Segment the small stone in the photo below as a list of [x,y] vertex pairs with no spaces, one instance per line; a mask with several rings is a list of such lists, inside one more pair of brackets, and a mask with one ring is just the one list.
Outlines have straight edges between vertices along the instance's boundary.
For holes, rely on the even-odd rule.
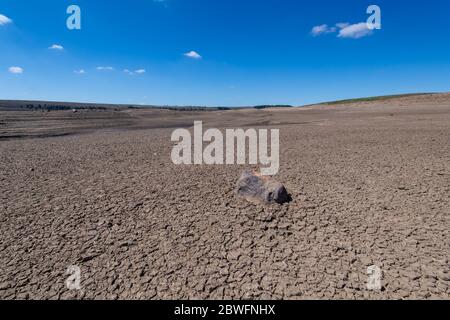
[[78,260],[81,262],[86,262],[90,261],[99,256],[99,254],[85,254],[81,256]]
[[134,245],[135,244],[133,240],[129,240],[125,241],[122,241],[119,245],[119,247],[129,247]]

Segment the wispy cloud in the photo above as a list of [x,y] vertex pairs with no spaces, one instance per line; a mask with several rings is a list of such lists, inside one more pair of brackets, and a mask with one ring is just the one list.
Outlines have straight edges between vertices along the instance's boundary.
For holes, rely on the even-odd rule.
[[77,74],[81,74],[79,75],[84,74],[87,72],[83,69],[79,69],[81,70],[75,70],[74,73]]
[[195,51],[191,51],[186,53],[183,55],[189,58],[196,59],[200,59],[203,57],[200,54]]
[[360,22],[362,23],[352,24],[348,24],[342,28],[341,28],[339,32],[338,37],[343,38],[347,38],[358,39],[372,34],[374,32],[373,31],[369,29],[366,22]]
[[6,16],[2,14],[0,14],[0,26],[5,25],[12,23],[12,20]]
[[96,70],[101,71],[113,71],[114,69],[113,67],[107,66],[100,66],[96,68]]
[[319,25],[312,28],[311,33],[314,36],[318,36],[322,34],[332,33],[336,32],[336,27],[330,27],[326,24],[321,24],[323,25]]
[[146,71],[145,69],[139,69],[132,71],[128,69],[123,69],[124,73],[131,75],[139,74],[143,74],[147,72]]
[[338,33],[337,37],[342,38],[347,38],[358,39],[372,34],[373,32],[368,27],[366,22],[357,23],[355,24],[351,24],[346,22],[342,22],[335,25],[335,26],[331,27],[326,24],[319,25],[312,28],[311,33],[314,36],[319,36],[325,34]]
[[8,71],[13,74],[22,74],[24,71],[24,69],[20,67],[14,66],[8,68]]
[[57,50],[61,51],[65,49],[64,48],[62,45],[57,44],[53,44],[53,45],[48,48],[48,49],[53,50]]

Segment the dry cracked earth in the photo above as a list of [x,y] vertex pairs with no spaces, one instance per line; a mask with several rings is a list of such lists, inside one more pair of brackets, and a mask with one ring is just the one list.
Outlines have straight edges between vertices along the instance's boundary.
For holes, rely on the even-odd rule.
[[[450,205],[450,100],[449,94],[359,104],[282,109],[191,112],[151,110],[84,111],[75,114],[67,112],[0,111],[0,299],[449,299]],[[235,192],[236,183],[245,166],[177,166],[172,164],[170,136],[174,128],[192,126],[194,120],[203,120],[205,126],[224,128],[280,128],[281,167],[276,179],[285,184],[293,200],[285,205],[256,205],[239,198]],[[373,264],[382,270],[382,290],[367,290],[367,268]],[[81,271],[81,290],[67,290],[68,266],[77,265]]]

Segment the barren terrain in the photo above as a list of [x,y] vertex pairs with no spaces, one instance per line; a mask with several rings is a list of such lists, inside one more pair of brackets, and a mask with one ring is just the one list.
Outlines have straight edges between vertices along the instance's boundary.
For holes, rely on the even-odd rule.
[[[262,110],[248,109],[225,111],[190,111],[126,109],[63,111],[0,111],[0,299],[197,299],[202,298],[225,299],[344,299],[348,298],[449,299],[450,203],[450,93],[356,103]],[[280,128],[280,172],[275,178],[284,183],[292,198],[289,204],[265,206],[249,203],[237,197],[235,190],[236,182],[245,166],[177,166],[171,163],[171,134],[174,128],[190,128],[195,120],[203,120],[205,126],[222,128]],[[383,273],[381,291],[367,290],[367,266],[379,266]],[[81,267],[81,291],[71,291],[66,288],[67,268],[72,265]]]

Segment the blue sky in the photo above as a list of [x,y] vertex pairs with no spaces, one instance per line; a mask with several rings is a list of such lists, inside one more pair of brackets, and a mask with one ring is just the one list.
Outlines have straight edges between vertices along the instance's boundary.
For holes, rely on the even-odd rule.
[[[340,1],[248,0],[132,0],[125,1],[96,0],[0,0],[0,99],[15,99],[171,105],[225,105],[288,104],[299,105],[322,101],[367,96],[413,92],[437,92],[450,91],[450,2],[445,0],[431,0],[424,2],[401,0],[344,0]],[[366,8],[374,3],[382,9],[382,28],[369,33],[358,29],[358,24],[367,20]],[[74,3],[81,8],[81,30],[68,30],[66,26],[66,8]]]

